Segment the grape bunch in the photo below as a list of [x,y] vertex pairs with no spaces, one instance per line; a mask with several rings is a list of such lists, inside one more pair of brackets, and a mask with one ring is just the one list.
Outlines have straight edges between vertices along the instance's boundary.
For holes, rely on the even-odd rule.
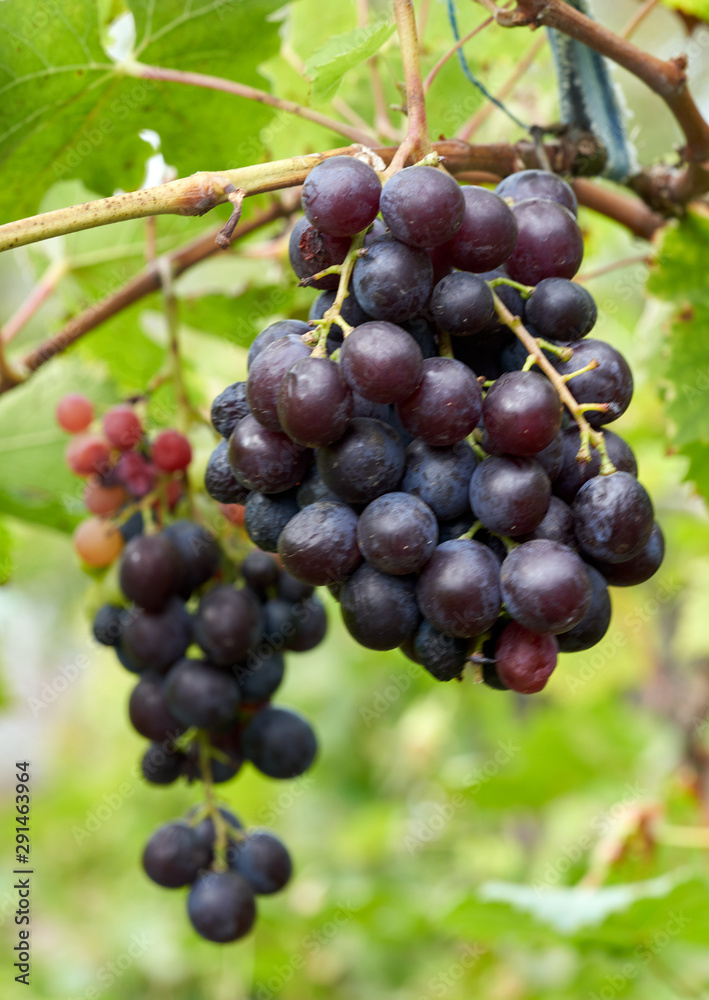
[[[253,549],[237,563],[212,530],[189,518],[174,516],[185,483],[183,476],[191,454],[186,437],[164,430],[148,446],[139,420],[130,405],[111,408],[103,420],[104,436],[84,434],[69,445],[69,464],[78,475],[89,476],[84,496],[91,512],[103,515],[80,525],[76,536],[78,556],[96,571],[117,559],[118,594],[96,611],[92,631],[97,642],[114,649],[119,663],[138,678],[127,706],[132,727],[149,742],[142,760],[142,774],[151,785],[169,785],[180,779],[205,782],[206,802],[184,818],[158,828],[143,852],[143,869],[156,884],[169,888],[191,886],[186,907],[195,931],[209,940],[222,943],[236,940],[250,931],[256,916],[255,896],[280,891],[290,879],[292,864],[287,848],[273,832],[256,829],[247,832],[233,813],[215,805],[212,787],[233,779],[246,761],[269,778],[288,779],[302,775],[316,759],[317,741],[310,724],[296,712],[270,703],[284,676],[286,651],[305,652],[320,644],[326,632],[326,613],[312,586],[293,579],[269,553]],[[75,434],[86,431],[94,417],[91,402],[75,395],[60,401],[57,416],[61,426]],[[102,532],[85,542],[82,527],[99,524]],[[227,520],[227,537],[239,530]],[[126,473],[125,456],[137,458]]]
[[[467,662],[475,663],[487,685],[529,694],[542,690],[557,663],[558,652],[585,650],[601,640],[608,627],[611,607],[608,586],[627,586],[649,579],[663,560],[663,539],[629,445],[605,426],[626,412],[634,386],[627,362],[610,344],[588,338],[597,318],[592,296],[574,279],[584,252],[573,189],[555,174],[526,170],[505,179],[496,190],[460,185],[444,170],[427,164],[404,168],[384,180],[364,161],[338,155],[314,168],[303,186],[304,217],[293,228],[288,253],[299,282],[320,290],[307,320],[285,319],[259,332],[248,353],[248,379],[228,386],[214,401],[211,420],[223,438],[209,460],[205,488],[218,502],[244,504],[244,526],[255,545],[279,555],[286,570],[305,585],[326,586],[339,602],[344,623],[357,642],[375,651],[399,648],[441,681],[459,678]],[[531,356],[514,329],[518,316],[538,349]],[[565,409],[558,392],[567,383],[577,405]]]

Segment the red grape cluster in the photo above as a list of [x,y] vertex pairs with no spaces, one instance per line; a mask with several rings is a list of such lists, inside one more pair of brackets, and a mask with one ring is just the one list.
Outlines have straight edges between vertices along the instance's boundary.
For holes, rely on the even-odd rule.
[[[248,379],[229,386],[213,403],[212,420],[223,439],[211,457],[206,478],[207,491],[220,502],[243,504],[245,529],[257,546],[278,553],[287,571],[307,585],[327,585],[339,602],[346,627],[360,644],[378,651],[399,647],[441,681],[459,677],[467,661],[478,662],[489,685],[529,693],[541,691],[557,662],[557,652],[587,649],[602,639],[611,618],[608,585],[625,586],[649,579],[663,559],[663,539],[629,445],[609,430],[599,451],[587,448],[596,430],[619,417],[629,405],[634,382],[625,359],[609,344],[585,338],[597,320],[592,296],[573,280],[584,254],[573,190],[558,176],[539,170],[523,171],[503,181],[494,193],[479,186],[462,187],[444,170],[422,165],[400,170],[381,185],[378,174],[362,161],[338,155],[313,169],[303,186],[303,216],[290,239],[290,263],[301,282],[322,290],[306,322],[292,318],[261,331],[248,352]],[[556,387],[499,317],[507,315],[500,302],[534,335],[563,380],[568,381],[586,422],[579,424],[564,411]]]

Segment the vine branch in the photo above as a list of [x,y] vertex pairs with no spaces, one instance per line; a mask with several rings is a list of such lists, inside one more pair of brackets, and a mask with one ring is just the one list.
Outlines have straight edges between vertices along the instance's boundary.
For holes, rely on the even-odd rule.
[[402,62],[404,71],[408,125],[406,137],[392,158],[387,173],[393,173],[405,165],[411,156],[415,161],[424,158],[432,149],[427,123],[424,87],[421,74],[419,44],[414,10],[412,0],[394,0],[394,11],[401,50]]

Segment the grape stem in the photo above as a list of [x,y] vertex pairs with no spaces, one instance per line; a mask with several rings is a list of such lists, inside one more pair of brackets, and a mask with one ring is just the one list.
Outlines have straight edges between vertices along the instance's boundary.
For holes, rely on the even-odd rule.
[[603,433],[591,427],[584,415],[585,407],[577,402],[568,387],[564,379],[544,354],[536,339],[527,331],[519,317],[514,316],[493,291],[493,298],[496,312],[502,323],[512,330],[525,347],[528,353],[554,386],[560,399],[578,425],[581,443],[577,458],[578,462],[587,462],[591,460],[591,447],[598,450],[600,458],[600,473],[605,476],[617,470],[609,458]]
[[210,760],[210,744],[208,732],[199,730],[196,740],[198,747],[198,755],[200,772],[204,788],[206,815],[210,816],[214,825],[215,835],[213,852],[214,856],[213,871],[226,871],[228,867],[227,859],[228,835],[228,825],[215,803],[215,799]]
[[387,178],[405,166],[411,157],[415,163],[433,151],[428,130],[425,103],[425,95],[420,66],[420,54],[415,15],[412,0],[394,0],[394,11],[400,44],[406,91],[406,109],[408,124],[406,137],[395,153],[385,174]]
[[5,324],[2,339],[3,343],[8,344],[21,330],[53,292],[59,282],[65,275],[70,268],[66,259],[60,259],[52,262],[32,290],[27,298]]
[[534,286],[530,286],[522,284],[504,276],[503,275],[486,282],[491,290],[502,285],[514,288],[519,292],[522,298],[526,299],[530,297],[534,291]]
[[338,289],[332,306],[327,310],[318,324],[318,338],[311,357],[322,358],[327,357],[327,339],[331,326],[336,322],[342,329],[345,338],[355,329],[345,321],[340,313],[345,300],[349,293],[349,286],[355,263],[362,254],[362,250],[366,233],[366,230],[353,237],[349,250],[343,262],[340,266]]

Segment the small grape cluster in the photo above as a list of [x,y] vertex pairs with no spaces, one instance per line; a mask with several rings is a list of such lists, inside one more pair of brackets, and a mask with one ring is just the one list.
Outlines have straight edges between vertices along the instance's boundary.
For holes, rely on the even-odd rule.
[[[300,282],[321,289],[308,322],[285,319],[260,332],[248,353],[248,380],[231,385],[214,400],[211,419],[223,438],[209,461],[205,487],[220,502],[243,504],[245,529],[257,546],[277,553],[292,576],[311,585],[326,585],[339,601],[345,626],[359,643],[374,650],[400,648],[441,681],[459,677],[467,661],[477,663],[488,685],[529,694],[543,689],[562,651],[586,650],[603,638],[611,617],[608,585],[625,586],[649,579],[663,559],[663,539],[630,448],[619,436],[599,429],[626,412],[634,385],[627,362],[611,345],[587,338],[597,319],[593,298],[574,278],[584,254],[573,189],[560,178],[542,170],[523,171],[503,181],[494,192],[475,186],[461,187],[445,170],[424,164],[396,171],[382,186],[378,173],[363,160],[339,155],[318,165],[306,178],[302,199],[305,215],[292,229],[290,262]],[[573,406],[559,395],[566,383],[573,385]]]
[[[69,467],[88,479],[84,498],[103,531],[89,544],[78,528],[77,553],[90,567],[101,568],[118,559],[119,600],[102,605],[93,619],[93,635],[100,644],[113,648],[121,665],[139,678],[128,703],[131,726],[150,742],[142,761],[142,775],[153,785],[170,785],[179,778],[204,781],[206,802],[183,819],[158,828],[146,846],[142,864],[149,877],[160,886],[175,888],[189,885],[188,914],[196,932],[213,942],[229,942],[246,935],[256,918],[255,895],[278,892],[289,880],[292,866],[287,848],[270,830],[246,830],[232,813],[215,805],[213,786],[233,779],[246,760],[268,777],[286,779],[302,775],[316,759],[317,741],[310,724],[295,711],[270,704],[285,675],[284,652],[306,652],[321,643],[326,631],[326,613],[312,586],[295,579],[267,552],[252,549],[238,564],[206,526],[188,518],[168,518],[178,503],[191,453],[186,437],[164,430],[148,446],[139,419],[130,405],[109,409],[103,420],[104,436],[82,433],[69,445]],[[86,431],[95,415],[88,399],[73,395],[60,401],[57,416],[61,426],[75,434]],[[228,533],[239,531],[227,521]]]

